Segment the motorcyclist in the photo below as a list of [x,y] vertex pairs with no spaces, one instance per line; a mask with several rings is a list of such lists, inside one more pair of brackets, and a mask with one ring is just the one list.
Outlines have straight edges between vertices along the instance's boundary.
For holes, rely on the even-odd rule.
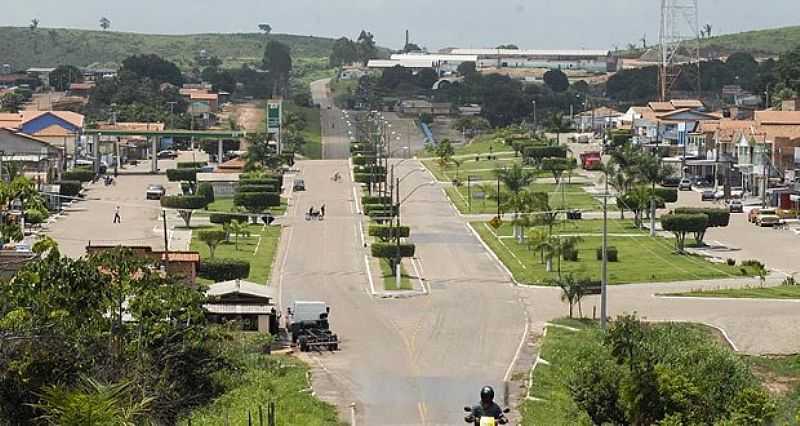
[[473,407],[470,414],[465,417],[466,422],[471,423],[479,421],[481,417],[492,417],[497,420],[502,424],[505,423],[505,419],[502,408],[493,401],[494,395],[494,389],[490,386],[485,386],[481,389],[480,396],[480,404]]

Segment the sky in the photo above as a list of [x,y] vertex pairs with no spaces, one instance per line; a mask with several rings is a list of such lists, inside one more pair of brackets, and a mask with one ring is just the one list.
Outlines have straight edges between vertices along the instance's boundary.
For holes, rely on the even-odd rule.
[[[607,49],[626,46],[646,36],[648,43],[657,42],[660,0],[317,0],[137,0],[2,0],[11,4],[0,16],[0,26],[26,26],[34,16],[40,20],[40,27],[59,27],[99,29],[99,18],[104,15],[112,21],[112,30],[148,33],[178,34],[212,32],[255,32],[259,23],[269,23],[277,33],[355,38],[362,28],[374,33],[377,44],[391,48],[402,48],[405,29],[411,30],[411,41],[432,50],[448,47],[493,47],[511,42],[522,48],[588,48]],[[800,0],[700,0],[700,24],[711,23],[714,34],[735,32],[800,24]]]

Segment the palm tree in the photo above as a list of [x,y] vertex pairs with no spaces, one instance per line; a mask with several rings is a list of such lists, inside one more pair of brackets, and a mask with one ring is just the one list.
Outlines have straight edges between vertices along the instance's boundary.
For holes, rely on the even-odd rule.
[[568,128],[564,123],[564,118],[562,113],[556,113],[550,116],[550,130],[556,133],[556,145],[560,144],[560,134],[567,130]]
[[584,285],[586,281],[582,280],[576,280],[572,274],[568,274],[563,277],[548,280],[548,284],[560,287],[562,291],[561,300],[569,304],[569,317],[573,319],[573,308],[575,304],[579,304],[579,310],[582,318],[582,310],[580,306],[580,302],[585,293]]
[[[519,198],[522,191],[534,182],[535,178],[535,174],[529,170],[525,170],[519,163],[515,163],[512,167],[496,170],[495,172],[498,178],[511,193],[511,198],[517,198],[511,203],[514,214],[514,221],[518,220],[519,212],[519,206],[523,204]],[[514,226],[514,236],[518,238],[518,227]]]
[[233,220],[228,224],[224,226],[226,233],[234,235],[235,248],[238,252],[238,240],[240,236],[246,238],[250,237],[250,233],[248,225],[245,221]]
[[527,190],[523,190],[516,193],[512,193],[503,203],[503,207],[515,212],[512,224],[515,229],[514,235],[519,240],[524,239],[524,234],[521,230],[522,227],[526,227],[536,223],[536,219],[531,219],[529,215],[515,213],[529,213],[533,212],[546,211],[548,207],[547,193],[537,192],[532,192]]
[[527,240],[528,238],[528,246],[529,250],[535,250],[539,251],[540,257],[540,263],[544,263],[544,250],[545,244],[548,240],[549,236],[544,230],[536,228],[528,230]]
[[38,27],[40,22],[38,18],[33,18],[30,23],[29,27],[31,31],[34,31],[39,28]]
[[708,23],[704,25],[703,30],[703,31],[708,39],[712,37],[712,25],[709,23]]
[[555,248],[554,247],[555,238],[553,236],[549,236],[543,239],[537,238],[533,245],[533,248],[540,251],[541,255],[545,260],[546,272],[552,272],[552,259],[554,255]]

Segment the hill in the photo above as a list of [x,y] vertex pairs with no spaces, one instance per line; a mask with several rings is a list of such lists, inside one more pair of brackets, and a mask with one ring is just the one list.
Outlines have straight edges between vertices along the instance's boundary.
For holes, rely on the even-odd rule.
[[724,54],[729,54],[738,51],[745,51],[757,56],[777,56],[783,52],[794,48],[800,45],[800,26],[793,26],[722,35],[703,40],[702,45],[703,50],[720,52]]
[[[109,31],[45,28],[39,28],[33,31],[28,28],[14,27],[0,27],[0,63],[7,63],[17,70],[34,66],[53,67],[62,64],[85,66],[97,63],[119,63],[132,54],[154,53],[176,63],[181,69],[188,70],[195,66],[195,58],[201,50],[206,50],[208,55],[222,58],[225,67],[237,67],[244,63],[260,64],[266,39],[263,34],[253,33],[225,34],[157,35]],[[270,34],[270,38],[289,45],[296,60],[318,62],[330,55],[334,40],[327,38],[282,34]]]

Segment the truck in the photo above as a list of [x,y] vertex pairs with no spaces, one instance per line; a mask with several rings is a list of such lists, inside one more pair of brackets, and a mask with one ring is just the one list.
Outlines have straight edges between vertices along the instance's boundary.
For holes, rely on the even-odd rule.
[[296,345],[302,352],[327,349],[327,350],[334,351],[339,349],[339,343],[338,336],[331,331],[329,321],[330,308],[325,302],[315,301],[295,301],[292,306],[288,310],[288,323],[287,327],[291,337],[292,345]]
[[598,151],[588,151],[580,154],[581,166],[584,170],[599,170],[602,165],[601,153]]

